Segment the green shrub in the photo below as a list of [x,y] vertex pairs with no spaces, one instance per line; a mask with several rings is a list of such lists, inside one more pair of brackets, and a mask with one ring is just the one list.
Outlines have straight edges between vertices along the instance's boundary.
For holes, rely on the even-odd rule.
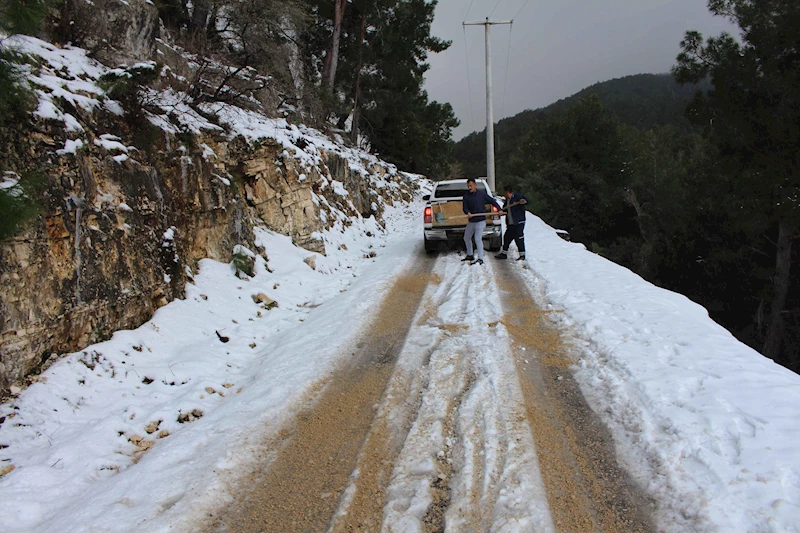
[[[39,213],[40,207],[36,200],[39,187],[38,179],[27,174],[17,182],[14,186],[6,188],[0,188],[0,241],[4,241],[13,236],[22,228],[29,219]],[[0,183],[6,182],[8,176],[0,178]]]
[[7,128],[27,119],[26,115],[32,108],[35,100],[32,91],[26,84],[24,78],[24,72],[20,64],[24,62],[24,57],[10,49],[6,48],[0,42],[0,95],[0,128]]
[[233,261],[233,265],[236,270],[237,276],[241,277],[242,274],[252,277],[255,275],[255,258],[252,253],[248,253],[244,248],[238,245],[234,248]]
[[160,71],[159,65],[154,62],[142,63],[123,69],[115,69],[102,76],[99,81],[99,85],[105,92],[108,97],[120,102],[127,115],[135,117],[140,115],[141,109],[145,104],[144,99],[144,88],[158,78]]

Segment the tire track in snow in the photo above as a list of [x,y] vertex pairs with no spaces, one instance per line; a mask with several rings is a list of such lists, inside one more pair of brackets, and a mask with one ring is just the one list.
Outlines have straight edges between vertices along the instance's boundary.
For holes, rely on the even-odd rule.
[[383,510],[386,500],[386,492],[395,463],[422,402],[423,394],[429,379],[428,367],[432,353],[436,350],[446,329],[435,329],[428,323],[440,303],[442,296],[451,290],[454,279],[443,282],[441,276],[435,273],[429,277],[430,283],[414,321],[416,334],[409,334],[400,355],[371,429],[359,454],[356,466],[350,478],[350,483],[342,497],[328,532],[335,533],[362,531],[379,531],[383,520]]
[[299,413],[293,425],[282,430],[278,438],[264,443],[264,461],[254,466],[251,474],[240,480],[232,502],[210,521],[208,530],[217,531],[250,533],[254,531],[295,532],[326,531],[356,463],[356,459],[373,422],[376,404],[381,400],[394,367],[396,359],[419,306],[434,262],[420,251],[421,258],[416,269],[398,278],[382,303],[374,321],[366,328],[364,336],[350,360],[326,383],[320,384],[316,398],[309,398],[309,406]]
[[[432,352],[427,371],[430,377],[417,415],[397,461],[388,490],[382,531],[389,533],[485,531],[554,531],[529,427],[526,423],[521,389],[510,354],[507,333],[499,324],[500,306],[490,267],[469,266],[459,262],[455,255],[441,257],[436,270],[453,283],[436,294],[439,305],[425,323],[445,333]],[[410,331],[410,339],[425,333],[423,325]]]
[[[315,404],[301,414],[279,451],[268,451],[278,458],[268,462],[245,483],[260,487],[244,493],[216,529],[228,531],[301,531],[413,533],[603,531],[650,531],[638,517],[634,500],[621,498],[613,481],[625,477],[612,467],[613,451],[598,451],[597,430],[586,432],[580,428],[594,423],[576,385],[563,404],[548,404],[555,372],[566,373],[566,364],[544,356],[540,365],[527,365],[524,340],[532,347],[541,347],[526,336],[541,316],[528,294],[504,295],[500,288],[525,287],[510,274],[510,265],[471,266],[459,262],[456,255],[441,255],[432,275],[427,274],[432,264],[399,280],[385,302],[356,360],[370,363],[350,366],[332,379]],[[397,302],[397,290],[409,297],[417,303]],[[601,465],[600,475],[590,476],[593,460]],[[557,340],[557,334],[535,330],[533,334]],[[518,315],[516,321],[503,314],[504,309]]]
[[615,533],[620,532],[648,533],[655,530],[650,521],[652,506],[617,463],[615,450],[609,432],[587,404],[569,368],[574,364],[562,335],[548,317],[549,313],[538,306],[513,265],[503,264],[496,269],[505,314],[503,321],[514,342],[515,359],[524,393],[527,415],[533,427],[534,437],[543,468],[542,473],[546,486],[552,512],[558,531]]
[[454,475],[453,454],[453,446],[456,441],[456,429],[457,421],[456,416],[465,397],[474,385],[476,378],[474,371],[470,369],[465,377],[465,381],[462,387],[453,399],[452,404],[444,423],[444,449],[438,452],[436,458],[436,475],[433,479],[431,485],[432,500],[423,517],[423,530],[427,533],[437,533],[445,530],[445,516],[452,501],[452,490],[450,486]]

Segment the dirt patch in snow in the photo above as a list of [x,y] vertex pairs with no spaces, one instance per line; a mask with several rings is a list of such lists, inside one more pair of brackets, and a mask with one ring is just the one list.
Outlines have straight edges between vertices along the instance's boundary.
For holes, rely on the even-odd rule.
[[516,365],[518,370],[541,469],[554,522],[559,532],[633,532],[642,533],[655,531],[650,519],[652,505],[618,465],[612,439],[607,429],[587,404],[569,368],[576,363],[569,355],[569,344],[550,319],[551,314],[559,311],[549,311],[538,307],[512,265],[500,265],[495,269],[505,314],[502,321],[513,339]]
[[[428,283],[432,281],[430,273],[435,260],[422,255],[414,271],[400,277],[393,285],[353,355],[315,396],[308,399],[309,406],[298,414],[293,426],[280,431],[281,437],[264,442],[263,464],[254,465],[252,473],[240,480],[233,502],[217,516],[211,518],[208,531],[243,532],[265,531],[296,532],[326,531],[344,493],[363,447],[370,450],[359,463],[359,479],[347,519],[338,521],[336,531],[356,531],[379,530],[384,502],[383,493],[390,476],[397,445],[392,434],[394,430],[378,420],[370,434],[376,407],[383,395],[398,355]],[[281,439],[277,453],[270,453]],[[369,432],[370,440],[364,443]]]
[[[453,443],[456,436],[456,417],[466,394],[473,388],[476,378],[474,371],[470,371],[460,390],[453,400],[449,407],[447,416],[444,421],[443,428],[445,445],[443,453],[437,454],[436,463],[436,476],[433,480],[431,486],[432,501],[423,518],[423,533],[444,533],[446,524],[445,514],[451,503],[452,495],[451,482],[454,474],[453,459]],[[478,518],[473,516],[473,522],[477,528]],[[477,501],[472,510],[480,509]]]
[[412,423],[419,402],[413,402],[412,385],[413,375],[407,372],[396,372],[391,378],[391,397],[386,400],[392,407],[384,407],[382,411],[393,411],[396,415],[390,418],[385,416],[376,418],[359,455],[351,480],[350,493],[340,500],[339,510],[330,527],[329,533],[376,532],[381,530],[387,488],[391,480],[392,471]]

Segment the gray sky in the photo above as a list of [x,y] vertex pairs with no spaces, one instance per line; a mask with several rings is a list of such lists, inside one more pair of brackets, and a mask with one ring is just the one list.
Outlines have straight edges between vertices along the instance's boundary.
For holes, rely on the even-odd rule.
[[539,108],[571,95],[594,83],[633,74],[668,72],[674,63],[685,31],[698,30],[706,37],[726,31],[736,33],[736,28],[720,17],[714,17],[708,12],[705,0],[531,0],[525,5],[525,0],[439,0],[432,29],[433,35],[454,42],[446,52],[429,56],[430,70],[426,75],[425,87],[431,99],[451,103],[462,125],[453,132],[456,139],[485,128],[485,80],[484,31],[482,26],[466,26],[466,38],[461,24],[466,15],[468,21],[483,20],[494,10],[491,20],[509,20],[522,8],[510,32],[508,26],[492,26],[492,55],[494,116],[495,122],[524,110]]

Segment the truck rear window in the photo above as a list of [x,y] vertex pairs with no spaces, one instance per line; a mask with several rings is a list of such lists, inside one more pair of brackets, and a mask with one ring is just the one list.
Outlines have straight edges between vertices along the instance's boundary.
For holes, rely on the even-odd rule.
[[[434,198],[461,198],[469,191],[465,183],[452,183],[450,184],[438,184],[434,194]],[[486,187],[480,182],[476,183],[478,190],[484,191]]]

